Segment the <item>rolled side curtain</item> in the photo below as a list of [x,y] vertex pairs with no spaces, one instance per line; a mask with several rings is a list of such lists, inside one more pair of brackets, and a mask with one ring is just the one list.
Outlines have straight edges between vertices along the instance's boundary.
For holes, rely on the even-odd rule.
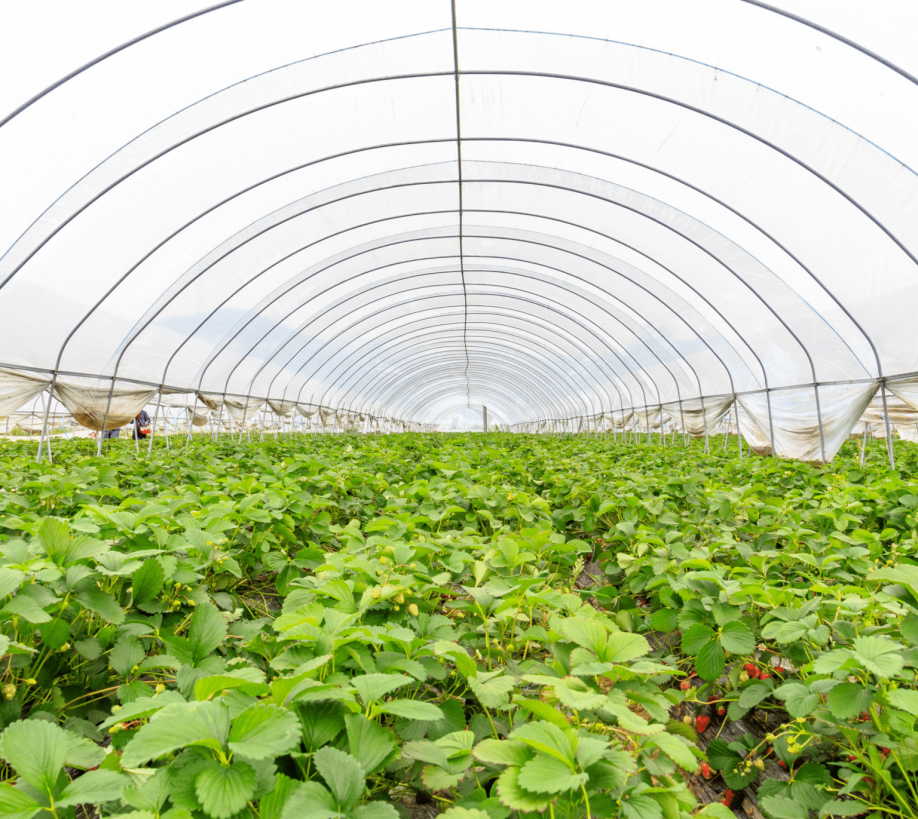
[[[863,414],[878,388],[878,383],[828,385],[819,387],[819,405],[817,411],[816,394],[813,387],[773,390],[769,393],[771,401],[771,412],[776,455],[806,461],[818,461],[823,458],[819,422],[821,417],[826,460],[831,460]],[[764,392],[737,396],[737,400],[766,437],[769,431],[769,417],[767,400]]]
[[116,381],[113,387],[111,379],[95,378],[80,378],[68,377],[67,379],[57,378],[54,393],[79,425],[98,431],[103,429],[103,422],[106,430],[119,428],[128,424],[158,392],[157,388]]
[[660,408],[646,409],[635,409],[634,415],[641,425],[642,429],[646,431],[648,427],[652,429],[658,429],[662,426],[662,421]]
[[301,404],[296,404],[296,411],[302,416],[307,419],[311,419],[318,413],[319,409],[311,405]]
[[677,401],[662,405],[663,413],[675,426],[677,430],[682,430],[684,422],[685,431],[693,437],[699,438],[704,437],[706,431],[710,433],[727,410],[733,401],[733,396],[715,397],[695,398],[683,400],[681,406]]
[[772,455],[770,438],[767,429],[763,430],[755,422],[738,401],[733,405],[736,413],[739,429],[748,446],[755,452],[762,455]]
[[43,373],[32,373],[25,371],[16,371],[0,367],[0,417],[5,417],[18,410],[42,393],[51,384],[51,375]]
[[223,402],[229,414],[237,424],[243,425],[255,415],[263,409],[265,405],[264,399],[253,398],[243,399],[227,396]]
[[273,412],[283,417],[288,418],[292,416],[299,408],[295,401],[287,401],[272,399],[268,399],[267,404]]
[[914,409],[918,411],[918,377],[914,377],[886,381],[887,390],[891,392],[898,398]]

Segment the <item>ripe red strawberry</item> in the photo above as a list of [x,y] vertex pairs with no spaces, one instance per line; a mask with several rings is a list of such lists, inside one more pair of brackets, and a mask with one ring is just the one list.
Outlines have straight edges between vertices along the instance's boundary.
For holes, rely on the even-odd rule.
[[757,668],[753,668],[752,670],[748,672],[751,678],[760,678],[760,673],[758,669]]
[[690,682],[688,680],[684,680],[680,682],[680,689],[684,691],[688,690],[692,687]]
[[697,717],[695,721],[695,728],[698,733],[702,733],[706,730],[710,723],[710,717],[703,715]]
[[751,674],[752,672],[756,670],[756,666],[752,663],[748,663],[743,666],[743,667],[745,671]]
[[735,796],[734,790],[728,789],[724,793],[723,798],[720,802],[729,808],[732,806]]
[[856,757],[854,755],[850,755],[847,757],[847,761],[852,762],[856,761]]
[[721,707],[717,709],[717,714],[720,716],[724,716],[726,713],[726,708],[722,707]]
[[785,673],[785,669],[781,666],[776,666],[774,669],[776,673],[780,674],[784,674]]
[[778,760],[778,766],[783,769],[787,771],[787,763],[782,760]]
[[884,746],[881,750],[882,755],[886,756],[890,754],[890,749],[885,747]]
[[705,779],[709,779],[713,776],[714,772],[712,771],[708,762],[703,762],[701,766],[701,772]]

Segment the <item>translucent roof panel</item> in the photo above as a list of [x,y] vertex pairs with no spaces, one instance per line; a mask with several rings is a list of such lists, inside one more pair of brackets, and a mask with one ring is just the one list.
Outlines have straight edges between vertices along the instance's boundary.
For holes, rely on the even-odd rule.
[[62,396],[77,390],[85,408],[172,393],[310,405],[418,423],[439,424],[464,408],[487,406],[495,423],[520,425],[579,418],[672,418],[694,412],[703,420],[735,399],[778,449],[818,426],[822,456],[845,436],[881,384],[908,396],[918,368],[918,161],[918,57],[910,41],[918,11],[909,0],[892,0],[875,9],[856,1],[654,0],[628,4],[591,0],[402,0],[315,4],[292,0],[94,2],[7,3],[0,13],[0,324],[0,366],[25,402],[47,382]]

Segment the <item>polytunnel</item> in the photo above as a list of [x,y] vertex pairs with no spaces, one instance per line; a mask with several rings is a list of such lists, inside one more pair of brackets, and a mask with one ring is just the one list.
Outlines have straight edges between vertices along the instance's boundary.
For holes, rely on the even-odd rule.
[[753,450],[809,460],[828,460],[871,411],[889,436],[889,401],[918,410],[918,143],[918,58],[909,41],[918,21],[914,4],[736,0],[612,2],[595,0],[419,0],[307,3],[297,0],[19,3],[4,9],[6,43],[0,53],[0,416],[51,393],[79,423],[97,430],[121,424],[150,402],[245,416],[261,410],[427,428],[458,408],[486,405],[496,423],[518,430],[671,430],[702,437],[729,416]]

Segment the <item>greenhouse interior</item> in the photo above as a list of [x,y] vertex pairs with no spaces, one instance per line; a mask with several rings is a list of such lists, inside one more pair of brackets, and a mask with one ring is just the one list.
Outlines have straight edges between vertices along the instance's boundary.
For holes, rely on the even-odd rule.
[[0,819],[611,819],[819,819],[854,816],[918,819],[918,98],[918,5],[908,0],[571,0],[221,0],[8,0],[0,19]]

